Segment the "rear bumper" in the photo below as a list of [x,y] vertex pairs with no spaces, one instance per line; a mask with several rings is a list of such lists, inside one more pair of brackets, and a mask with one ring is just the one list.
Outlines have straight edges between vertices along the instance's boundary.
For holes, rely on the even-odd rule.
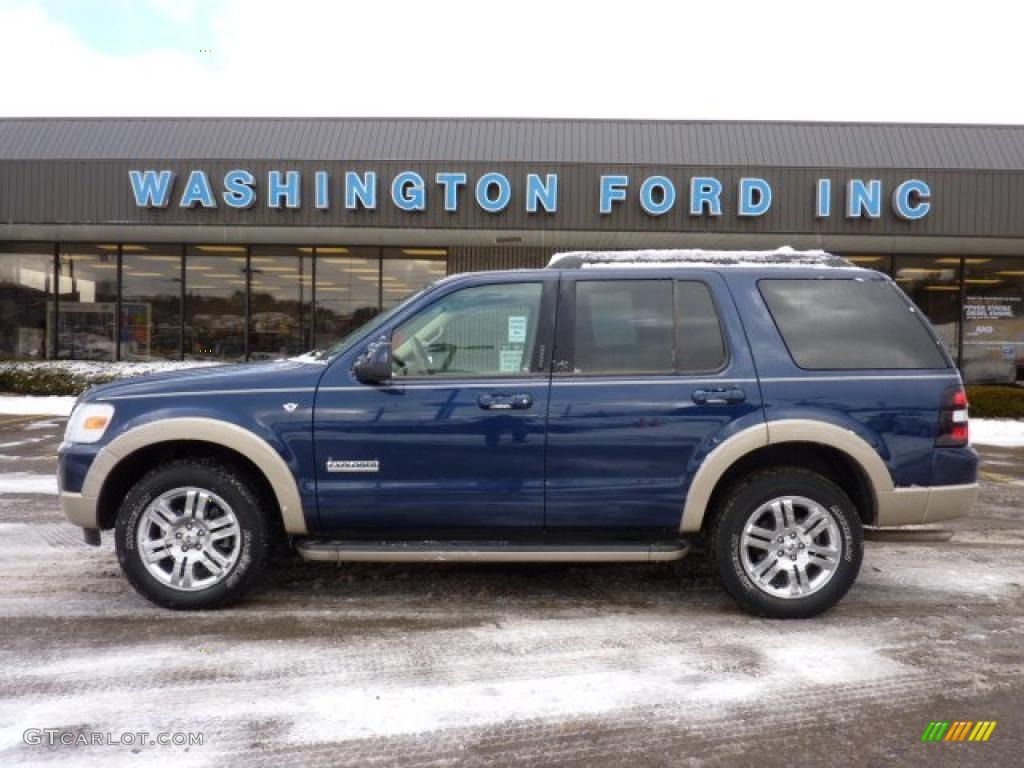
[[978,494],[978,483],[956,485],[904,488],[898,488],[878,494],[878,507],[877,526],[881,527],[930,523],[951,519],[968,515],[973,508]]

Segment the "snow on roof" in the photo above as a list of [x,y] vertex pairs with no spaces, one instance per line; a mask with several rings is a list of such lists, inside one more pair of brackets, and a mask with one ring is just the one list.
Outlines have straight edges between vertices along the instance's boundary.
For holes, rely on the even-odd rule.
[[554,254],[547,268],[568,269],[604,267],[712,267],[737,266],[819,268],[858,268],[854,264],[843,258],[821,250],[799,251],[787,246],[772,250],[759,251],[749,250],[716,250],[682,249],[620,251],[579,251]]

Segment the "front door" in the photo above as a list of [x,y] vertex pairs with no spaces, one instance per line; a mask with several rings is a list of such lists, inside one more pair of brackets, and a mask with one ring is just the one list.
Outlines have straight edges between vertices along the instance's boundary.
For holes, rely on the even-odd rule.
[[730,427],[762,419],[759,387],[734,304],[720,275],[695,271],[684,279],[621,276],[621,270],[595,270],[563,275],[548,427],[546,526],[550,529],[679,529],[686,492],[699,458]]
[[551,278],[528,280],[491,276],[487,281],[428,294],[412,312],[401,313],[381,330],[391,338],[394,354],[393,378],[380,385],[361,384],[351,376],[350,364],[332,365],[318,391],[315,415],[318,496],[321,524],[324,529],[405,531],[527,529],[543,526],[545,426],[550,380],[548,371],[553,332],[552,316],[557,282]]

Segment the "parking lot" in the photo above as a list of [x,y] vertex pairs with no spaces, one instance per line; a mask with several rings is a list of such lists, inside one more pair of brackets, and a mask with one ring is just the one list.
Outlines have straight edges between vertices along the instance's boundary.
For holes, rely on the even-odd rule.
[[[0,427],[0,765],[224,765],[684,765],[1018,765],[1024,741],[1024,449],[984,448],[983,491],[974,516],[952,523],[948,542],[872,541],[858,583],[839,607],[820,619],[800,622],[757,621],[740,612],[714,583],[702,558],[651,566],[280,565],[266,588],[238,608],[214,613],[172,613],[150,606],[121,579],[109,532],[98,549],[87,547],[59,512],[52,476],[62,418],[4,415]],[[94,733],[199,732],[202,746],[150,745],[47,746],[23,744],[23,732],[32,728]],[[999,721],[987,743],[920,743],[920,735],[931,720]]]

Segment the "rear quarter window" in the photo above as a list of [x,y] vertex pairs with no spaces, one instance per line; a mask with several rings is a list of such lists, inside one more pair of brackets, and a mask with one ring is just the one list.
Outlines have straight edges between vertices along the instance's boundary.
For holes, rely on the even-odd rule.
[[889,281],[853,279],[765,279],[758,282],[759,289],[794,361],[801,368],[812,370],[890,369],[936,369],[949,367],[948,360],[920,312]]

